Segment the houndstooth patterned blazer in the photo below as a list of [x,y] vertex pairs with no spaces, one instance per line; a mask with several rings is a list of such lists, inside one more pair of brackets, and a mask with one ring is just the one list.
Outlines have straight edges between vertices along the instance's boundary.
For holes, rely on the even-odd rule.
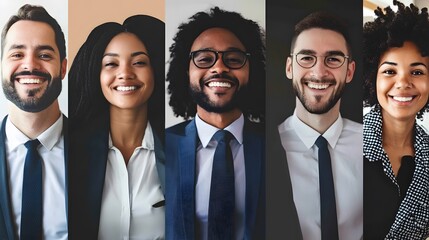
[[[429,136],[421,127],[415,124],[415,140],[414,144],[415,152],[415,170],[412,181],[396,215],[394,222],[385,238],[386,240],[401,239],[426,239],[429,235]],[[381,107],[377,106],[364,116],[363,146],[364,150],[363,153],[365,158],[369,161],[382,161],[384,172],[398,188],[399,192],[399,186],[397,182],[387,155],[382,147],[382,118],[380,108]]]

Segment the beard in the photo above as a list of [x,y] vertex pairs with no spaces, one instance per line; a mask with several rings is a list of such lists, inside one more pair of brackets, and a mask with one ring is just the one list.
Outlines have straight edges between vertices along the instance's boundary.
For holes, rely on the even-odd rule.
[[[200,80],[198,85],[190,84],[189,91],[190,94],[196,104],[208,112],[223,113],[231,111],[239,107],[243,101],[245,94],[246,96],[247,86],[245,85],[240,86],[238,79],[223,73],[217,74]],[[219,104],[211,100],[208,95],[204,91],[205,83],[212,78],[222,78],[227,79],[233,82],[236,87],[236,89],[232,97],[227,103]]]
[[[29,112],[39,112],[45,109],[51,105],[58,97],[61,92],[62,88],[61,73],[57,76],[53,77],[48,73],[36,71],[28,72],[30,71],[26,71],[13,74],[10,78],[10,80],[4,78],[2,82],[3,91],[7,99],[13,103],[19,108],[24,111]],[[28,75],[39,76],[44,78],[48,80],[48,85],[45,90],[41,87],[29,90],[27,90],[26,94],[28,98],[24,99],[20,97],[15,87],[15,82],[16,81],[12,80],[21,75]],[[44,91],[41,97],[35,97],[37,93],[41,92]]]
[[306,78],[302,78],[300,82],[293,84],[293,89],[295,94],[298,98],[304,107],[309,113],[316,114],[322,114],[326,113],[333,108],[342,96],[344,91],[345,86],[345,82],[339,83],[338,88],[329,98],[326,102],[322,103],[322,96],[315,96],[316,101],[321,104],[313,104],[299,88],[298,84],[304,84],[309,81],[320,83],[336,83],[336,79],[320,79]]

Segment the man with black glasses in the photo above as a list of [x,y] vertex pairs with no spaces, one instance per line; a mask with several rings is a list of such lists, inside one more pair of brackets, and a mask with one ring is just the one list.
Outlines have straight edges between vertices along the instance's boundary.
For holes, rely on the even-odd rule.
[[317,12],[306,17],[295,26],[295,30],[291,45],[291,54],[287,57],[286,68],[286,76],[291,79],[296,98],[296,104],[294,114],[281,123],[278,128],[282,145],[286,152],[287,164],[289,171],[285,174],[289,176],[292,184],[293,199],[298,217],[303,239],[320,239],[324,240],[343,239],[362,239],[363,227],[363,219],[362,215],[363,201],[362,125],[341,117],[340,112],[340,101],[346,84],[352,80],[355,68],[346,25],[339,19],[327,13]]
[[169,103],[175,114],[189,120],[167,129],[166,138],[166,239],[265,239],[265,217],[265,148],[264,125],[265,89],[265,68],[264,43],[260,27],[253,21],[245,19],[238,13],[225,11],[216,7],[207,12],[200,12],[192,16],[189,22],[180,25],[171,48],[170,63],[167,79],[169,83],[168,90],[171,95]]

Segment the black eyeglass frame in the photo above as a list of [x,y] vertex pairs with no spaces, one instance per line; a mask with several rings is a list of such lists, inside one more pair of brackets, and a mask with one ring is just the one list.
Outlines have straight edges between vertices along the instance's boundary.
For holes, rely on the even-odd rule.
[[[325,66],[331,69],[337,69],[343,66],[346,61],[349,62],[350,60],[350,56],[347,55],[333,54],[322,56],[317,56],[312,54],[298,53],[296,54],[290,54],[291,57],[295,56],[295,60],[300,67],[307,69],[309,69],[313,67],[317,64],[317,61],[318,57],[324,57],[324,61],[323,61]],[[307,67],[301,65],[298,60],[298,55],[304,55],[311,56],[315,58],[315,62],[311,66]],[[332,56],[339,56],[344,58],[344,61],[337,67],[332,67],[327,64],[326,60]]]
[[[217,51],[209,49],[200,49],[202,50],[198,50],[190,52],[189,56],[193,63],[197,68],[203,69],[207,69],[213,67],[216,63],[218,61],[219,57],[218,58],[219,53],[223,55],[222,56],[221,58],[224,65],[231,69],[240,69],[247,63],[248,59],[251,55],[251,54],[238,49],[222,51]],[[214,53],[215,57],[215,58],[213,62],[210,66],[202,67],[198,66],[195,61],[195,59],[194,57],[196,53],[200,53],[198,52],[209,52]],[[244,60],[241,66],[237,67],[231,67],[224,59],[225,53],[229,53],[231,52],[238,52],[244,55]]]

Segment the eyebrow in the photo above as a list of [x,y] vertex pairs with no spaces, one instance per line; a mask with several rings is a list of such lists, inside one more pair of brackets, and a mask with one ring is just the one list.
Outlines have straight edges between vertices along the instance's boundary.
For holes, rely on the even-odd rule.
[[[135,52],[131,54],[131,57],[134,57],[140,55],[145,55],[149,57],[150,56],[146,53],[142,51],[137,51],[139,52]],[[119,54],[115,53],[105,53],[103,56],[103,58],[107,56],[114,57],[119,57]]]
[[[232,51],[236,50],[239,51],[246,52],[246,50],[243,50],[237,47],[229,47],[225,50],[222,51]],[[220,51],[210,47],[207,48],[203,48],[195,50],[192,51],[196,51],[207,50],[216,51]]]
[[[418,66],[425,66],[423,67],[427,68],[426,64],[425,64],[421,62],[415,62],[413,63],[412,63],[409,65],[413,67]],[[397,66],[398,64],[394,62],[393,62],[386,61],[382,63],[378,66],[380,67],[385,64],[388,65]]]
[[[52,51],[55,52],[55,50],[52,46],[48,45],[37,45],[36,48],[37,51],[46,50]],[[21,44],[14,44],[10,46],[9,50],[16,49],[26,49],[27,47],[25,45]]]
[[[346,54],[339,50],[331,50],[333,51],[328,51],[324,54],[325,56],[334,55],[346,56]],[[316,51],[309,49],[304,49],[300,50],[297,54],[303,54],[312,55],[316,55]]]

